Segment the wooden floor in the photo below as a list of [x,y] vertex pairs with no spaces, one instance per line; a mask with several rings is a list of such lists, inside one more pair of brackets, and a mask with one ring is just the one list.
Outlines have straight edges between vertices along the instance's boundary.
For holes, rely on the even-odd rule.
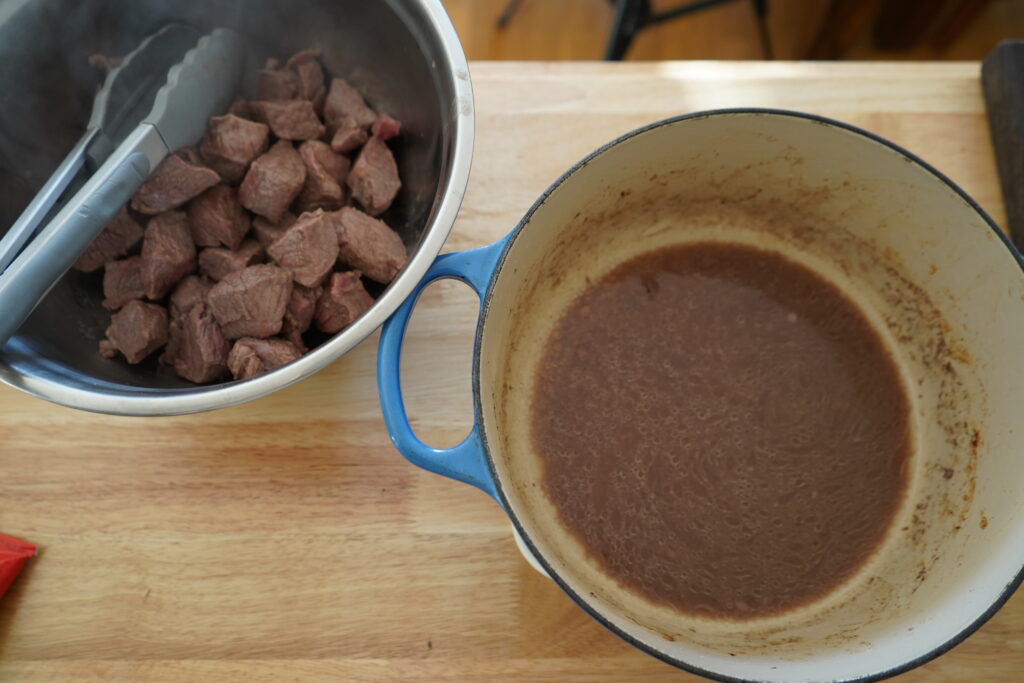
[[[600,60],[612,21],[612,8],[608,0],[522,0],[507,27],[499,30],[496,22],[509,0],[444,0],[470,60]],[[751,2],[737,0],[644,30],[635,41],[626,58],[634,60],[699,59],[764,59]],[[926,45],[903,52],[873,50],[866,36],[843,56],[849,59],[935,59],[980,60],[1000,40],[1024,36],[1024,0],[995,0],[946,48],[940,51]],[[769,0],[769,28],[777,59],[800,59],[813,36],[816,21],[828,4],[823,0]],[[680,4],[681,0],[655,0],[655,6],[670,7]]]

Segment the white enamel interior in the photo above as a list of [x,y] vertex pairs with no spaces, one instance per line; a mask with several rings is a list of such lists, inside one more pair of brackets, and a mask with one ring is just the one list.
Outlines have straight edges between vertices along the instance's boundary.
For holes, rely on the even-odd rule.
[[[546,198],[515,237],[491,292],[480,338],[479,385],[484,434],[507,505],[540,559],[567,589],[615,629],[658,654],[713,675],[771,681],[837,680],[882,674],[930,654],[961,633],[998,601],[1024,564],[1024,465],[1016,429],[1024,399],[1024,276],[1013,255],[974,208],[936,175],[887,145],[847,129],[810,118],[767,112],[730,112],[677,120],[646,130],[608,148],[573,173]],[[649,603],[605,577],[574,537],[564,531],[540,484],[540,465],[529,446],[529,404],[539,352],[555,320],[587,282],[628,257],[665,244],[708,239],[745,242],[784,252],[838,283],[861,306],[891,346],[912,397],[916,444],[907,498],[883,546],[861,572],[822,601],[780,617],[743,623],[698,619]]]

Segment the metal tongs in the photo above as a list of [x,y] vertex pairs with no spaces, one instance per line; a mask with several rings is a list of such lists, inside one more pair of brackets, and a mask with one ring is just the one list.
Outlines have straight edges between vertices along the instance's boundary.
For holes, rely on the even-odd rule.
[[[202,37],[194,27],[173,23],[147,38],[110,73],[96,96],[86,132],[14,224],[0,240],[0,344],[1,348],[60,278],[167,155],[200,140],[209,118],[226,110],[241,78],[243,55],[241,39],[235,32],[220,28]],[[57,209],[58,201],[70,194],[70,199]]]

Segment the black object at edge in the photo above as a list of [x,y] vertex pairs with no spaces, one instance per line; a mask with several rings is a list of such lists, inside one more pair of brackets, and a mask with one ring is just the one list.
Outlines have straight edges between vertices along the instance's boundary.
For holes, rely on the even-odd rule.
[[1024,249],[1024,40],[1010,40],[999,43],[982,61],[981,77],[989,124],[1002,190],[1010,235],[1019,249]]

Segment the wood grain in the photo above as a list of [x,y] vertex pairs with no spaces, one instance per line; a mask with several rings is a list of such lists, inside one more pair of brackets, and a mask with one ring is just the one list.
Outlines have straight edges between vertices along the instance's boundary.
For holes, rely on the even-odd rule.
[[[0,603],[0,681],[127,681],[433,680],[630,681],[684,680],[688,677],[634,650],[597,626],[545,579],[530,570],[516,551],[506,519],[489,499],[472,488],[426,473],[406,463],[388,442],[376,401],[375,336],[312,379],[247,405],[192,416],[146,419],[100,416],[58,407],[0,387],[0,530],[39,543],[41,552]],[[797,108],[844,119],[904,144],[959,182],[1001,222],[1003,213],[975,63],[942,65],[657,63],[642,65],[473,63],[478,128],[473,175],[448,251],[482,245],[507,232],[541,191],[578,157],[629,129],[662,117],[703,108],[752,105]],[[406,395],[419,435],[434,445],[450,445],[465,435],[470,419],[469,380],[473,299],[467,289],[446,281],[430,288],[413,317],[403,362]],[[1016,681],[1024,667],[1024,598],[1018,595],[981,631],[951,653],[900,679],[910,681]]]

